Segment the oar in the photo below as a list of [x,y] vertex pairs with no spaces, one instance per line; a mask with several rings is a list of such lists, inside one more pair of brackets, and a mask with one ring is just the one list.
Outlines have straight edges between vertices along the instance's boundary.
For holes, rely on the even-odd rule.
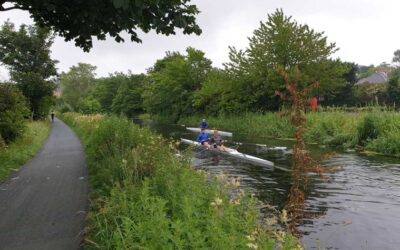
[[247,143],[239,142],[230,142],[232,143],[240,146],[241,145],[251,145],[261,147],[266,147],[267,149],[274,150],[287,150],[287,147],[269,147],[268,145],[264,144]]

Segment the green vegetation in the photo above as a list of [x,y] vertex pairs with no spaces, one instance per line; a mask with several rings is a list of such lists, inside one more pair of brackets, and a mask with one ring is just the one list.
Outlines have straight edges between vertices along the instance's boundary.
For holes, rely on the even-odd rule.
[[[83,66],[80,64],[61,76],[61,83],[64,87],[63,101],[75,111],[89,113],[94,113],[98,111],[97,99],[101,107],[100,111],[106,113],[124,114],[130,117],[143,112],[149,113],[153,117],[168,119],[172,122],[177,121],[181,117],[193,114],[217,115],[222,114],[236,114],[244,112],[276,111],[286,104],[275,95],[275,90],[285,90],[284,80],[278,73],[278,69],[292,68],[297,64],[301,72],[300,79],[304,86],[316,81],[320,82],[319,87],[306,97],[321,96],[333,103],[340,103],[355,102],[351,91],[356,78],[357,68],[355,64],[329,59],[337,49],[334,43],[329,43],[323,33],[317,32],[305,25],[299,24],[289,16],[285,15],[282,10],[277,10],[269,15],[266,22],[261,22],[260,26],[249,40],[249,47],[242,51],[231,47],[229,56],[230,60],[224,65],[224,69],[213,68],[212,63],[202,51],[190,47],[186,49],[186,53],[174,52],[167,52],[164,58],[158,59],[146,74],[138,75],[117,73],[100,79],[94,79],[94,66],[92,66],[91,77],[84,77],[90,74],[75,74],[74,69]],[[70,85],[65,77],[73,75],[74,86]],[[82,85],[91,87],[81,89]],[[340,100],[335,100],[338,95]]]
[[[165,140],[146,129],[142,129],[131,123],[128,119],[98,115],[86,116],[67,112],[61,118],[77,131],[85,145],[87,156],[91,195],[92,202],[88,220],[87,248],[102,249],[134,249],[138,248],[153,249],[264,249],[296,249],[297,240],[284,232],[272,228],[270,224],[262,223],[261,215],[256,206],[260,204],[255,198],[238,189],[238,181],[219,176],[219,180],[204,173],[193,169],[186,157],[180,158],[175,155],[174,143]],[[283,213],[282,220],[286,220]]]
[[11,171],[18,168],[35,155],[41,147],[49,132],[50,122],[38,121],[28,123],[25,133],[13,142],[7,145],[0,139],[0,181],[5,180]]
[[4,140],[7,144],[8,143],[14,140],[23,133],[25,128],[26,122],[24,117],[28,111],[26,104],[25,99],[21,92],[12,84],[6,84],[0,83],[0,140]]
[[95,37],[100,40],[105,40],[107,36],[114,37],[117,42],[122,42],[125,40],[120,36],[120,32],[127,32],[130,36],[130,41],[141,42],[136,31],[139,29],[146,33],[152,30],[167,35],[175,34],[175,28],[181,28],[184,34],[201,34],[201,29],[196,23],[195,17],[199,12],[196,5],[190,5],[188,0],[139,1],[123,0],[112,0],[104,1],[90,0],[73,2],[69,1],[37,0],[2,0],[0,3],[0,12],[16,9],[28,11],[37,25],[43,27],[49,27],[60,36],[64,37],[66,41],[74,40],[76,46],[82,47],[84,51],[88,51],[92,46],[92,39]]
[[[337,147],[345,149],[354,149],[372,151],[383,154],[400,157],[400,113],[393,111],[387,111],[377,108],[375,110],[363,112],[344,112],[339,109],[328,112],[307,113],[306,118],[307,120],[305,138],[308,143],[316,143],[333,147]],[[279,113],[268,113],[264,114],[250,113],[246,113],[238,116],[223,115],[215,117],[208,117],[207,121],[213,127],[234,132],[244,133],[250,136],[278,138],[294,138],[294,129],[286,117],[281,117]],[[180,119],[180,123],[193,126],[198,126],[203,116],[192,116]]]
[[2,64],[8,68],[11,80],[20,90],[26,98],[31,114],[32,119],[42,119],[48,115],[50,107],[53,103],[53,92],[56,88],[54,78],[57,74],[55,65],[58,62],[50,58],[50,48],[53,44],[54,36],[50,33],[48,29],[40,27],[21,25],[17,31],[13,23],[7,22],[0,27],[0,60]]

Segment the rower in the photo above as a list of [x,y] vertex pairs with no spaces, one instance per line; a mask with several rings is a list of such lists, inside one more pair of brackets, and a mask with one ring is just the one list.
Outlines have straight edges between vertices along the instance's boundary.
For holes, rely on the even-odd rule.
[[214,131],[213,135],[210,140],[210,144],[215,148],[222,151],[226,151],[226,149],[222,144],[222,139],[217,129],[214,129]]
[[200,134],[198,136],[197,141],[201,143],[203,145],[207,147],[210,147],[211,146],[208,141],[209,141],[208,135],[205,132],[205,128],[202,128]]
[[201,126],[202,129],[205,129],[207,126],[208,125],[205,119],[202,119]]

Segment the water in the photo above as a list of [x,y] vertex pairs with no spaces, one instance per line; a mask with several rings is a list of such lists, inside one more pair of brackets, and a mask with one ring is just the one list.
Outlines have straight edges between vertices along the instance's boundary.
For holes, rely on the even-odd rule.
[[[398,159],[383,157],[368,157],[355,154],[341,153],[333,157],[327,164],[338,166],[337,170],[327,174],[328,180],[322,180],[313,176],[306,198],[307,213],[317,216],[313,218],[305,220],[305,224],[299,228],[303,236],[302,241],[308,249],[400,249],[400,165]],[[275,168],[254,165],[230,158],[221,154],[194,150],[193,155],[193,165],[198,168],[215,173],[223,172],[229,176],[241,177],[241,186],[248,189],[256,194],[259,199],[281,209],[285,206],[290,189],[291,172]],[[242,152],[272,161],[280,168],[290,169],[292,142],[257,138],[250,138],[245,135],[234,134],[232,138],[226,137],[228,146],[238,147],[235,142],[244,143],[237,149]],[[150,122],[146,124],[154,131],[166,137],[176,139],[183,138],[195,140],[197,134],[186,130],[184,126],[169,124],[159,124]],[[271,150],[266,147],[261,147],[254,144],[266,144],[270,146],[286,146],[289,150]],[[312,153],[321,156],[325,150],[313,146]]]

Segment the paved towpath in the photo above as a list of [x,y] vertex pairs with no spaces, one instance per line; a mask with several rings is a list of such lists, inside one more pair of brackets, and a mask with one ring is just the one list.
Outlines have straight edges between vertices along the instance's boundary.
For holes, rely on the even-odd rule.
[[82,241],[85,215],[87,207],[87,181],[85,161],[85,157],[81,143],[73,131],[60,120],[55,119],[49,136],[40,152],[8,180],[0,185],[0,250],[7,249],[41,250],[50,249],[54,250],[66,249],[70,250],[79,249]]

